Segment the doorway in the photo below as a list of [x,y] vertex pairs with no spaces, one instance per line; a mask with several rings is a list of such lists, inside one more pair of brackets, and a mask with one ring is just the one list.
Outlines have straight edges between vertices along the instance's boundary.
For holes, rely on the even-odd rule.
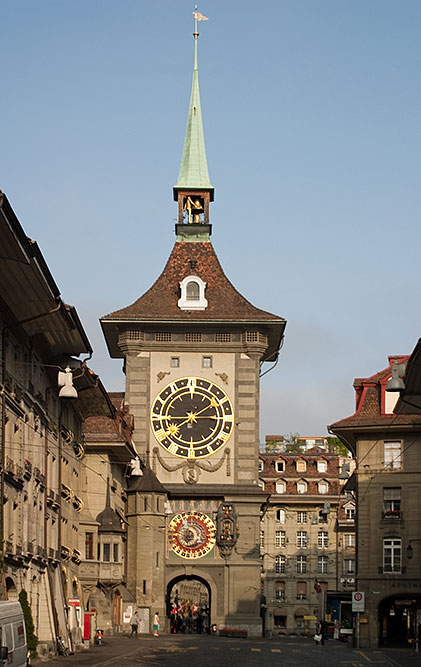
[[379,605],[379,619],[380,633],[379,642],[380,646],[391,647],[413,647],[416,635],[419,628],[421,613],[421,595],[411,595],[409,596],[399,596],[389,597],[383,600]]
[[192,575],[182,575],[170,581],[167,587],[167,615],[170,621],[170,630],[172,634],[209,634],[211,626],[211,592],[210,587],[206,580],[200,577]]

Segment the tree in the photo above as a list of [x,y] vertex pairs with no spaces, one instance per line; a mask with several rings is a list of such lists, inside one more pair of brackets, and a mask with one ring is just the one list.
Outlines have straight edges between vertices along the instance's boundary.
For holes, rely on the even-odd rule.
[[31,609],[28,601],[28,597],[26,592],[23,588],[19,594],[18,598],[22,608],[25,622],[27,641],[27,648],[31,653],[31,657],[35,656],[38,643],[38,639],[34,632],[34,624]]
[[300,434],[296,432],[297,433],[290,433],[284,436],[285,453],[298,453],[303,453],[304,449],[303,445],[298,442],[299,437],[300,439]]
[[327,437],[326,439],[329,447],[329,451],[332,452],[340,454],[342,456],[347,457],[349,453],[347,448],[346,447],[339,438],[335,437]]

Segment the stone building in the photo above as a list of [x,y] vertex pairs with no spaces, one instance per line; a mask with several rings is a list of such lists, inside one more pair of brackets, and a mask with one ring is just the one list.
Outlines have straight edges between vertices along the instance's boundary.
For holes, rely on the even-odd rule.
[[[23,588],[27,593],[41,650],[54,646],[56,636],[61,635],[69,648],[81,641],[84,604],[81,569],[84,552],[80,529],[82,517],[87,516],[85,447],[82,429],[84,420],[93,415],[106,415],[112,422],[115,411],[99,379],[85,364],[93,352],[74,307],[65,304],[37,244],[27,237],[5,195],[0,193],[0,322],[1,333],[0,410],[1,484],[0,534],[3,546],[1,588],[1,598],[15,599]],[[98,500],[98,513],[105,508],[105,487],[102,500]],[[58,372],[64,387],[58,386]]]
[[340,459],[339,455],[318,447],[300,453],[259,454],[260,481],[268,497],[262,516],[260,542],[262,565],[262,577],[266,602],[266,631],[282,634],[290,633],[308,635],[314,633],[317,619],[325,619],[332,622],[336,621],[343,627],[349,624],[350,591],[354,585],[355,559],[354,502],[352,498],[341,495],[342,487]]
[[113,358],[123,358],[126,377],[125,401],[134,418],[134,439],[145,464],[142,477],[129,484],[128,531],[128,550],[130,565],[128,584],[145,618],[150,618],[157,609],[169,628],[171,605],[183,580],[193,580],[204,585],[208,592],[211,622],[223,627],[243,628],[253,635],[261,634],[261,594],[259,540],[260,508],[266,498],[258,484],[257,464],[259,436],[259,378],[261,363],[276,361],[285,326],[285,319],[254,307],[234,288],[224,273],[211,243],[210,205],[214,198],[214,190],[209,178],[204,140],[198,82],[196,29],[194,35],[194,71],[183,156],[174,194],[178,207],[175,244],[164,270],[150,289],[134,303],[102,318],[101,323],[110,354]]
[[365,608],[356,627],[356,640],[362,646],[412,646],[421,614],[421,588],[420,557],[421,533],[420,524],[421,474],[421,417],[416,399],[411,392],[416,393],[416,387],[411,387],[418,373],[416,361],[411,360],[412,373],[398,403],[399,393],[387,391],[388,384],[400,364],[405,364],[409,357],[391,357],[386,368],[370,377],[355,379],[356,405],[354,414],[333,424],[329,429],[342,440],[356,458],[357,466],[347,485],[357,496],[357,557],[356,590],[365,592]]

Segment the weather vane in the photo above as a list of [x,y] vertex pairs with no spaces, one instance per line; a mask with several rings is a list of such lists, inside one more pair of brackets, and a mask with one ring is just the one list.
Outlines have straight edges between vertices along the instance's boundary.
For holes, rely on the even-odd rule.
[[198,21],[205,21],[209,20],[208,17],[204,16],[204,15],[197,11],[197,5],[195,5],[195,11],[193,12],[192,13],[194,17],[195,21],[195,29],[194,36],[197,37],[198,35],[198,27],[197,25]]

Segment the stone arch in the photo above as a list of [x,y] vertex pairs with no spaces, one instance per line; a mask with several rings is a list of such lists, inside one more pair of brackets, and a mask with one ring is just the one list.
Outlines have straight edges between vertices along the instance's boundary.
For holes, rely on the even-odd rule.
[[7,599],[10,600],[17,600],[18,598],[18,593],[16,584],[15,580],[11,577],[7,576],[5,580],[7,595]]
[[417,630],[417,609],[421,607],[421,597],[420,593],[414,594],[413,591],[385,597],[379,602],[378,609],[378,642],[379,646],[397,647],[405,647],[409,648],[413,647]]
[[216,592],[217,594],[216,582],[209,576],[206,578],[200,574],[186,574],[184,570],[178,573],[174,573],[167,583],[166,592],[166,615],[171,621],[171,594],[172,592],[179,582],[186,581],[195,581],[201,584],[206,588],[208,595],[208,616],[206,626],[206,632],[210,632],[212,624],[212,608],[216,601]]

